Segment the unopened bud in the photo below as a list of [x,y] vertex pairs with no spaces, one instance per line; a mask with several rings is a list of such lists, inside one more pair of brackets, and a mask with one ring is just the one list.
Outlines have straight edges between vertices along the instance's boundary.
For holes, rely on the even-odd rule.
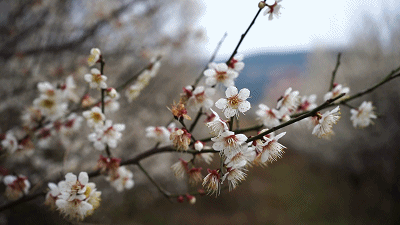
[[196,203],[196,198],[194,196],[187,194],[186,195],[187,199],[190,204],[193,205]]
[[289,115],[285,114],[282,118],[282,122],[286,122],[290,120],[291,119]]
[[195,150],[200,151],[204,148],[204,144],[200,141],[196,141],[194,145]]
[[178,196],[177,199],[178,202],[181,203],[184,201],[184,197],[182,196]]
[[261,1],[258,3],[258,7],[261,9],[263,9],[266,5],[267,4],[263,1]]

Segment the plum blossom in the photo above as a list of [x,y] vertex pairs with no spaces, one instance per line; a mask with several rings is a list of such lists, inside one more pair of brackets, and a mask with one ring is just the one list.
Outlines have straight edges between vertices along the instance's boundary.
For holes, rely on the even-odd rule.
[[184,179],[186,177],[188,169],[188,162],[180,158],[179,157],[179,161],[175,163],[171,166],[171,170],[172,170],[174,174],[177,179]]
[[76,131],[77,131],[80,129],[83,118],[75,113],[71,113],[67,118],[62,125],[60,130],[62,134],[67,135],[69,135]]
[[372,119],[376,119],[377,117],[373,111],[374,107],[373,108],[372,102],[368,102],[364,101],[360,106],[358,109],[351,109],[351,111],[350,111],[352,115],[350,119],[352,122],[354,127],[357,128],[357,127],[364,128],[368,126],[373,123]]
[[107,78],[106,76],[101,74],[101,73],[98,69],[94,68],[92,68],[90,72],[92,73],[84,75],[84,77],[85,81],[89,83],[90,87],[90,88],[105,89],[107,88],[107,84],[104,82],[108,79]]
[[96,184],[88,182],[89,178],[87,172],[80,172],[78,179],[75,174],[69,173],[65,175],[65,180],[58,183],[58,188],[61,194],[57,196],[56,205],[57,209],[66,216],[67,216],[71,219],[83,220],[87,215],[91,215],[95,209],[99,207],[100,201],[101,192],[96,190]]
[[222,154],[229,158],[241,151],[241,144],[243,144],[247,139],[247,137],[243,134],[236,134],[235,136],[235,133],[231,131],[224,131],[220,136],[212,138],[211,139],[214,143],[212,147],[213,147],[214,150],[218,151]]
[[235,55],[228,64],[228,67],[238,72],[241,72],[239,71],[243,70],[243,69],[245,65],[243,61],[242,63],[243,57],[244,59],[243,55],[237,54],[239,55]]
[[56,207],[56,201],[61,194],[60,190],[59,189],[58,185],[57,185],[53,183],[48,183],[48,186],[50,190],[47,193],[45,199],[45,203],[43,204],[50,206],[51,209],[55,209]]
[[247,145],[242,145],[241,148],[241,150],[237,153],[236,154],[226,158],[224,163],[227,167],[232,168],[240,168],[245,166],[249,163],[250,163],[254,160],[256,156],[255,147],[253,146],[248,147]]
[[257,119],[262,121],[264,126],[269,127],[271,127],[278,126],[280,123],[279,119],[281,118],[281,115],[279,111],[275,109],[270,109],[267,105],[263,104],[260,104],[259,106],[259,110],[256,111],[256,115],[259,117]]
[[213,114],[212,120],[210,122],[206,123],[206,125],[210,130],[210,134],[215,135],[213,136],[218,136],[225,131],[229,129],[225,121],[222,120],[216,112],[215,112],[210,108]]
[[99,107],[94,107],[90,110],[88,110],[83,112],[83,117],[85,117],[87,121],[87,125],[92,128],[97,128],[102,127],[105,119],[105,115],[104,115]]
[[267,8],[268,7],[264,12],[264,16],[268,14],[269,14],[269,20],[272,20],[275,15],[276,18],[280,18],[279,17],[281,13],[280,14],[281,5],[279,4],[277,4],[283,0],[275,0],[275,3],[272,5],[268,5],[266,4]]
[[205,176],[203,180],[202,186],[207,190],[208,194],[212,195],[213,194],[215,193],[217,197],[220,193],[221,184],[220,181],[220,176],[218,171],[217,170],[213,170],[207,169],[208,173],[209,174]]
[[31,185],[26,176],[20,175],[16,176],[12,175],[8,175],[4,177],[3,181],[6,186],[6,189],[5,194],[8,199],[12,200],[16,200],[22,197],[28,193]]
[[123,124],[115,124],[113,125],[111,120],[106,120],[104,125],[103,127],[98,129],[93,133],[89,134],[88,138],[90,142],[94,142],[94,147],[99,150],[103,150],[107,147],[105,146],[107,145],[112,148],[116,148],[118,143],[121,139],[122,136],[121,131],[125,130],[125,125]]
[[315,103],[317,96],[314,94],[313,94],[309,96],[302,96],[300,103],[297,109],[297,112],[303,112],[312,110],[316,108],[318,106]]
[[338,105],[335,109],[326,112],[322,115],[319,113],[317,113],[318,123],[314,128],[312,132],[312,134],[318,137],[319,138],[325,138],[329,139],[330,135],[334,134],[332,128],[334,123],[335,125],[340,118],[340,109]]
[[230,67],[224,63],[215,64],[217,63],[212,63],[209,65],[209,69],[208,69],[204,71],[204,75],[207,77],[205,83],[210,86],[213,86],[217,84],[221,83],[226,87],[233,86],[234,84],[234,79],[238,78],[238,73],[234,70],[228,68]]
[[1,142],[1,146],[2,148],[7,150],[9,154],[11,154],[15,152],[18,148],[18,143],[17,139],[12,131],[8,131],[5,136],[4,138]]
[[283,151],[286,147],[279,143],[278,144],[278,140],[286,134],[286,132],[283,132],[278,135],[272,137],[272,134],[270,137],[264,136],[265,143],[264,143],[260,146],[261,150],[260,154],[258,155],[257,156],[262,163],[276,161],[277,159],[282,157]]
[[166,128],[163,126],[159,126],[153,127],[155,126],[150,126],[145,129],[146,133],[146,137],[154,140],[155,141],[160,143],[161,144],[170,143],[170,131]]
[[179,151],[184,151],[188,150],[190,142],[191,142],[191,135],[187,130],[183,128],[181,129],[175,128],[175,131],[170,133],[170,140],[172,140],[173,144],[174,147]]
[[228,168],[227,173],[226,172],[222,178],[222,182],[224,182],[226,180],[228,181],[229,189],[229,191],[231,191],[235,189],[240,182],[244,181],[247,175],[246,174],[244,171],[246,169],[240,168]]
[[202,86],[197,86],[192,93],[191,97],[188,100],[187,105],[190,110],[195,112],[196,111],[200,110],[201,106],[207,109],[211,107],[212,107],[213,103],[214,103],[212,99],[210,97],[214,95],[215,93],[215,89],[211,88],[205,88]]
[[250,97],[250,92],[249,90],[245,88],[241,89],[239,93],[238,94],[238,90],[235,86],[232,86],[228,87],[225,93],[226,94],[226,98],[222,98],[218,100],[215,104],[216,107],[223,110],[224,114],[226,118],[230,118],[236,115],[238,118],[239,112],[240,112],[244,113],[243,114],[251,108],[250,101],[249,103],[246,99]]
[[329,92],[324,95],[324,101],[326,101],[330,99],[332,99],[338,96],[343,93],[345,93],[346,94],[342,97],[336,100],[336,103],[338,100],[342,100],[347,97],[350,90],[349,87],[344,87],[340,84],[334,84],[334,88]]
[[115,178],[111,176],[109,176],[105,179],[110,182],[113,187],[119,192],[121,192],[125,189],[129,189],[133,188],[134,184],[133,177],[133,173],[127,169],[123,166],[122,166],[118,168],[118,173],[117,171],[118,176]]
[[297,109],[299,102],[299,92],[297,91],[293,91],[292,93],[292,89],[290,86],[285,92],[283,96],[280,99],[277,104],[277,108],[282,110],[281,113],[282,114],[293,111],[293,110]]
[[101,54],[101,53],[100,49],[96,48],[92,48],[90,51],[90,56],[88,58],[88,65],[91,66],[95,65],[95,63],[96,63],[100,60]]

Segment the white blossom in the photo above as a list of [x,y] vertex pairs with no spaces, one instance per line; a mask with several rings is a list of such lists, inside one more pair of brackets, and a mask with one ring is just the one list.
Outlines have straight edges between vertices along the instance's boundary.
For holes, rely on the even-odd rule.
[[229,168],[240,168],[246,166],[246,164],[250,163],[254,160],[256,156],[255,147],[252,146],[250,147],[246,145],[242,145],[241,148],[241,150],[237,153],[231,156],[226,158],[224,164]]
[[220,176],[218,172],[219,171],[207,169],[208,173],[206,176],[207,177],[204,177],[202,185],[207,191],[210,195],[215,193],[217,197],[220,193],[221,184],[220,181]]
[[214,116],[213,120],[207,123],[206,122],[206,126],[210,129],[210,134],[215,135],[213,136],[218,136],[223,132],[229,129],[225,121],[222,120],[216,112],[215,112],[210,108]]
[[207,77],[205,83],[210,86],[213,86],[219,83],[221,83],[225,86],[227,87],[235,85],[234,84],[234,79],[238,78],[238,73],[235,71],[231,69],[224,63],[214,64],[216,63],[211,63],[209,66],[210,68],[204,71],[204,75]]
[[101,73],[98,69],[94,68],[92,68],[90,72],[92,73],[84,75],[84,77],[85,81],[89,83],[91,89],[92,88],[103,89],[107,88],[107,84],[104,82],[108,79],[107,78],[106,76],[101,74]]
[[292,89],[290,86],[285,92],[284,94],[278,102],[277,104],[277,108],[282,110],[281,113],[282,114],[293,111],[293,110],[297,109],[299,102],[300,99],[298,91],[293,91],[292,93]]
[[88,215],[92,214],[95,209],[99,207],[100,203],[100,198],[101,192],[97,191],[95,183],[89,183],[89,178],[87,172],[80,172],[78,179],[75,174],[69,173],[65,175],[65,180],[58,183],[58,189],[61,194],[57,196],[56,205],[57,209],[66,216],[72,219],[76,219],[81,220]]
[[71,113],[67,118],[63,124],[62,123],[61,130],[59,131],[65,135],[69,135],[79,130],[80,129],[83,118],[75,113]]
[[340,118],[340,109],[338,105],[336,108],[331,111],[329,111],[325,112],[322,116],[317,114],[318,118],[318,123],[314,128],[312,132],[312,134],[318,137],[319,138],[325,138],[329,139],[330,135],[334,134],[332,128],[334,123],[335,125]]
[[344,87],[340,84],[335,84],[334,88],[329,92],[324,95],[324,101],[326,101],[330,99],[332,99],[338,96],[343,93],[345,93],[345,95],[336,101],[341,100],[347,97],[350,90],[349,87]]
[[15,152],[18,148],[18,143],[17,139],[12,131],[8,131],[5,136],[4,140],[1,141],[2,148],[7,150],[9,154],[11,154]]
[[133,173],[129,170],[124,167],[124,166],[120,166],[122,167],[119,167],[117,173],[118,173],[118,177],[115,179],[113,181],[111,176],[109,176],[106,178],[111,184],[118,192],[122,192],[125,189],[129,189],[133,188],[134,184],[133,177]]
[[145,129],[146,133],[146,137],[154,140],[155,141],[161,143],[159,144],[170,143],[170,131],[166,128],[163,126],[159,126],[153,127],[155,126],[150,126]]
[[171,169],[173,172],[176,178],[181,180],[185,178],[187,174],[188,168],[188,163],[184,160],[180,158],[178,162],[174,163],[171,167]]
[[231,131],[224,131],[220,136],[212,138],[211,139],[214,143],[212,147],[213,147],[214,150],[219,151],[220,151],[221,155],[223,153],[227,158],[231,157],[241,151],[241,144],[243,144],[247,139],[247,137],[243,134],[236,134],[235,136],[235,133]]
[[83,112],[83,117],[85,117],[87,121],[87,125],[92,128],[97,128],[102,127],[105,119],[105,115],[104,115],[99,107],[94,107],[90,110],[88,110]]
[[229,168],[222,178],[222,182],[225,182],[223,181],[228,180],[229,187],[229,191],[235,189],[240,182],[244,181],[247,175],[246,174],[244,171],[246,169],[240,168]]
[[6,189],[5,194],[8,199],[12,200],[16,200],[22,197],[27,194],[28,194],[30,187],[31,186],[29,180],[28,182],[28,178],[22,175],[15,176],[13,175],[8,175],[3,178],[4,185],[5,184],[6,185]]
[[308,111],[315,109],[317,106],[317,104],[315,103],[317,96],[314,94],[313,94],[309,96],[302,96],[301,101],[300,99],[300,104],[297,109],[297,112],[301,112]]
[[264,16],[268,14],[269,14],[269,20],[272,20],[275,15],[276,18],[280,18],[279,17],[281,13],[280,14],[280,9],[282,8],[280,4],[277,4],[283,0],[275,0],[275,3],[272,5],[265,5],[268,7],[264,12]]
[[257,157],[261,157],[261,161],[262,163],[276,161],[277,159],[282,157],[283,151],[286,147],[279,143],[278,144],[278,140],[286,134],[286,132],[283,132],[278,135],[271,137],[273,136],[268,137],[264,136],[265,143],[264,143],[260,146],[261,148],[261,153],[262,154]]
[[80,98],[79,97],[75,92],[76,86],[74,79],[72,75],[71,75],[66,78],[66,82],[60,88],[62,92],[63,98],[67,100],[70,100],[76,103],[79,102]]
[[88,59],[88,65],[91,66],[95,65],[99,60],[101,55],[101,53],[100,49],[96,48],[92,48],[90,52],[90,55]]
[[368,102],[364,101],[360,106],[358,109],[351,109],[351,111],[350,111],[352,115],[350,119],[352,122],[354,127],[356,128],[358,127],[363,128],[368,126],[373,123],[372,119],[376,119],[377,117],[373,111],[374,107],[373,108],[372,102]]
[[88,136],[89,141],[94,142],[94,147],[99,150],[104,150],[106,147],[107,144],[110,148],[116,148],[118,143],[121,139],[122,135],[121,131],[125,130],[125,125],[123,124],[115,124],[113,125],[111,120],[106,120],[104,126],[96,130]]
[[205,88],[202,86],[197,86],[192,93],[192,96],[188,99],[187,106],[190,110],[195,112],[196,111],[200,110],[201,107],[208,109],[208,108],[212,107],[213,103],[214,103],[212,99],[211,98],[215,93],[215,89],[213,88]]
[[279,119],[281,118],[280,112],[278,110],[274,109],[270,109],[267,105],[263,104],[260,104],[259,106],[259,110],[256,111],[256,115],[259,117],[257,119],[262,121],[264,126],[269,127],[271,127],[278,126],[280,123]]
[[243,57],[244,59],[243,55],[237,54],[239,55],[235,55],[231,60],[228,65],[228,67],[240,73],[241,69],[242,71],[245,65],[243,61],[242,63]]
[[251,108],[250,101],[249,103],[246,99],[250,97],[250,92],[249,90],[245,88],[241,89],[239,93],[238,94],[238,90],[235,86],[232,86],[228,87],[225,93],[226,94],[226,98],[222,98],[218,100],[215,104],[216,107],[223,110],[224,114],[226,118],[230,118],[236,115],[238,118],[239,112],[240,112],[244,113],[243,114]]

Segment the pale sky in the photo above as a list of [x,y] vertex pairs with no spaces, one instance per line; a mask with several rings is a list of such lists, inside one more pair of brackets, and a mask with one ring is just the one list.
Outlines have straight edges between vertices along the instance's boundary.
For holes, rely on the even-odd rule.
[[[282,6],[280,18],[269,21],[267,16],[263,16],[263,10],[253,26],[239,49],[239,52],[248,53],[259,51],[285,51],[308,50],[318,46],[326,47],[345,46],[351,39],[351,34],[362,26],[363,16],[368,15],[383,24],[385,23],[385,15],[393,16],[400,14],[400,0],[337,0],[333,1],[321,0],[284,0],[280,3]],[[241,35],[248,26],[256,13],[258,9],[257,5],[260,0],[204,0],[205,12],[200,21],[200,26],[205,29],[208,37],[206,48],[211,53],[225,32],[227,31],[228,35],[218,55],[227,55],[231,54]],[[385,32],[388,33],[388,27],[382,25],[383,39]],[[267,3],[272,4],[274,0],[267,0]]]

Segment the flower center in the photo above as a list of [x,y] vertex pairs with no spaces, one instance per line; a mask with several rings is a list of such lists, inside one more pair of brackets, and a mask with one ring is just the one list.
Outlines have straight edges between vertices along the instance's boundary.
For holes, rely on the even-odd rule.
[[91,117],[95,122],[102,121],[102,117],[100,113],[94,112],[93,112],[91,116]]
[[227,78],[227,73],[224,71],[216,71],[217,75],[216,73],[216,78],[218,82],[221,82],[226,80]]
[[102,80],[101,74],[93,74],[92,79],[92,81],[96,83],[100,83]]
[[204,92],[202,92],[200,93],[195,95],[197,101],[200,103],[204,102],[205,99]]
[[49,109],[53,107],[55,104],[55,102],[54,101],[49,99],[44,99],[46,100],[43,100],[41,105],[45,108],[49,108]]
[[236,146],[237,141],[238,141],[236,137],[236,135],[231,135],[225,138],[225,142],[228,147],[231,147]]
[[240,102],[242,102],[241,98],[240,100],[238,96],[239,95],[234,95],[236,96],[233,96],[227,99],[229,105],[233,108],[237,109]]

